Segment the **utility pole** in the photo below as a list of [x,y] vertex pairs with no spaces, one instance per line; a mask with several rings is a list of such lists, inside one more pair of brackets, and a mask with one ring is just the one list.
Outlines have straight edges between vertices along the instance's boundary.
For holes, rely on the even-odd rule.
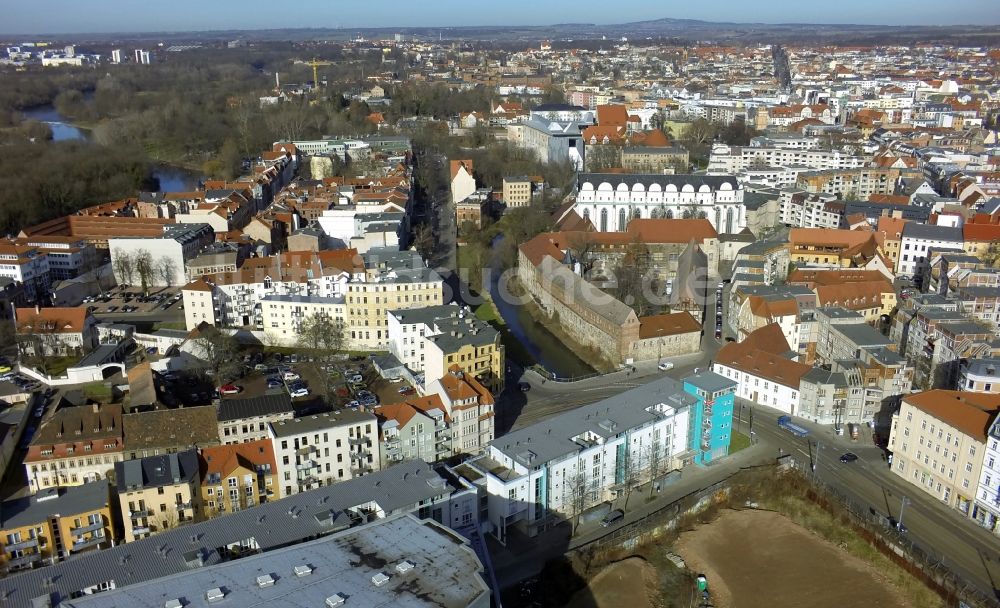
[[901,496],[901,505],[899,519],[897,523],[897,530],[901,531],[905,529],[903,525],[903,515],[905,507],[911,501],[905,496]]

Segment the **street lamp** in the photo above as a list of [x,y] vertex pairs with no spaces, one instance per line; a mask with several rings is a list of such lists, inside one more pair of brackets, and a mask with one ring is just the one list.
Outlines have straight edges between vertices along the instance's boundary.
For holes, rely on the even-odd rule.
[[910,504],[910,500],[905,496],[901,496],[901,505],[899,519],[897,523],[897,530],[904,532],[905,528],[903,525],[903,515],[906,504]]

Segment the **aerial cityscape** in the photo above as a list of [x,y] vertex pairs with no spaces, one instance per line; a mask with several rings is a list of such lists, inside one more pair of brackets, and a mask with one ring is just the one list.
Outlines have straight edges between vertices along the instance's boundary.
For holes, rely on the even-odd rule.
[[620,8],[596,3],[384,3],[378,6],[305,0],[289,7],[250,2],[144,4],[102,0],[90,4],[36,3],[5,8],[0,30],[0,281],[0,606],[43,608],[258,606],[288,607],[591,608],[1000,607],[1000,6],[990,0],[841,2],[835,6],[719,1],[683,6],[642,0]]

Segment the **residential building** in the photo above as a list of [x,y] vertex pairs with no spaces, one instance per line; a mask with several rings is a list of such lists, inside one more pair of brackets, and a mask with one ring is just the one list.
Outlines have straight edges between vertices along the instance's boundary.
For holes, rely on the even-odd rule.
[[456,204],[464,200],[473,194],[476,190],[476,182],[473,173],[473,162],[470,160],[450,160],[451,190],[451,203]]
[[200,449],[201,482],[200,497],[205,517],[215,517],[224,513],[234,513],[278,498],[278,474],[273,445],[268,438],[236,444],[207,447]]
[[123,461],[115,463],[115,475],[118,498],[124,526],[124,541],[131,542],[203,518],[203,507],[201,501],[201,478],[197,451],[192,449],[182,452]]
[[287,392],[283,391],[278,393],[261,395],[257,397],[222,399],[218,407],[218,437],[222,444],[230,445],[269,439],[269,429],[271,424],[294,418],[296,413],[290,397]]
[[24,245],[5,240],[0,242],[0,277],[8,278],[23,284],[28,298],[32,301],[39,300],[49,293],[52,281],[50,271],[48,255],[36,246]]
[[83,307],[58,307],[36,308],[16,308],[14,319],[18,336],[18,345],[22,353],[35,357],[80,356],[89,352],[97,346],[96,319]]
[[[147,237],[114,237],[108,239],[112,267],[118,284],[139,284],[143,282],[135,263],[137,256],[148,252],[151,262],[151,270],[145,278],[145,283],[149,286],[175,286],[184,284],[187,262],[196,257],[203,248],[215,241],[215,234],[210,225],[202,223],[192,224],[169,224],[163,227],[162,235]],[[120,262],[121,258],[129,261],[124,263]]]
[[562,413],[547,420],[509,433],[493,441],[483,455],[466,462],[458,472],[469,471],[467,479],[486,492],[489,517],[484,528],[501,543],[506,543],[511,527],[533,536],[564,519],[575,519],[585,510],[628,490],[625,486],[655,479],[690,462],[694,456],[689,446],[691,411],[698,401],[686,392],[681,383],[669,378],[663,378],[607,399]]
[[976,358],[960,361],[959,380],[955,388],[960,391],[965,391],[1000,394],[1000,357],[987,357],[985,358]]
[[[891,431],[888,447],[893,454],[891,470],[901,478],[968,517],[972,517],[977,496],[983,496],[979,490],[980,478],[986,453],[987,432],[993,425],[1000,410],[1000,395],[935,389],[905,396],[898,412],[893,415]],[[987,501],[993,498],[987,494]]]
[[534,195],[532,178],[527,176],[507,176],[503,177],[502,190],[503,201],[508,208],[513,208],[522,207],[530,205]]
[[995,534],[1000,534],[1000,425],[1000,417],[994,417],[988,429],[984,447],[985,451],[972,514],[973,519],[981,525]]
[[706,464],[728,455],[733,431],[732,423],[737,382],[711,371],[706,371],[682,379],[684,391],[696,398],[696,403],[690,410],[690,431],[689,449],[695,454],[692,461],[697,464]]
[[519,146],[528,149],[541,163],[568,163],[578,171],[583,170],[585,156],[583,130],[589,123],[571,119],[564,120],[535,117],[535,110],[532,110],[532,117],[526,122],[515,124],[507,124],[508,140]]
[[325,413],[282,420],[269,425],[268,436],[273,443],[279,484],[279,497],[284,497],[355,478],[380,469],[381,463],[378,423],[374,415],[359,411],[343,410],[336,413]]
[[427,462],[435,462],[451,455],[451,439],[444,405],[439,395],[434,394],[424,397],[414,397],[401,402],[381,405],[373,410],[379,424],[382,463],[383,467],[405,460],[418,459]]
[[[123,414],[122,420],[125,443],[125,459],[131,459],[180,452],[192,448],[203,448],[219,444],[218,424],[216,406],[203,406],[155,409]],[[129,392],[135,397],[135,387]]]
[[790,415],[800,415],[800,386],[802,378],[812,370],[812,366],[793,360],[797,353],[791,350],[778,324],[771,324],[756,330],[740,342],[728,342],[717,353],[712,366],[713,371],[737,383],[736,397],[776,409]]
[[[108,593],[112,590],[127,590],[143,583],[175,575],[184,577],[183,589],[190,589],[192,572],[215,564],[242,563],[250,553],[262,553],[265,560],[275,551],[398,514],[412,513],[458,529],[475,531],[478,508],[476,493],[451,475],[443,476],[421,461],[408,461],[361,478],[325,487],[281,501],[269,502],[234,513],[162,532],[153,537],[119,545],[45,568],[25,571],[17,576],[0,579],[0,593],[11,606],[30,606],[34,598],[48,595],[54,607],[78,603],[85,596],[95,599],[108,597],[118,606],[121,600]],[[396,530],[393,534],[394,542],[401,543],[410,535]],[[292,580],[298,576],[290,564],[286,572]],[[126,572],[121,564],[142,565]],[[170,583],[171,594],[178,593],[178,583]],[[453,548],[462,546],[453,539],[448,542]],[[161,590],[157,604],[164,602]],[[318,567],[311,575],[322,574]]]
[[34,495],[5,501],[0,508],[0,570],[9,572],[61,561],[84,551],[109,547],[118,542],[109,484],[103,480],[76,486],[48,488]]
[[896,271],[896,275],[908,277],[921,276],[928,272],[930,258],[935,251],[949,250],[957,252],[963,252],[963,242],[962,229],[946,226],[920,224],[915,222],[908,222],[903,229],[899,261]]
[[96,404],[57,409],[40,427],[31,442],[24,458],[24,464],[30,492],[35,493],[46,488],[72,486],[105,479],[114,471],[115,463],[123,460],[124,444],[121,404],[100,405]]

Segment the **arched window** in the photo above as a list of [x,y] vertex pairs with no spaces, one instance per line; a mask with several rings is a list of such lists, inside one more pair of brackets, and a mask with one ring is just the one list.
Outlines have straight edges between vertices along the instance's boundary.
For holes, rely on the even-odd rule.
[[619,209],[618,224],[618,231],[623,231],[626,229],[627,221],[626,211],[625,208]]
[[585,220],[589,220],[590,218],[590,210],[586,207],[583,211],[583,219]]
[[633,218],[636,219],[641,219],[642,216],[640,208],[636,208],[633,213]]
[[716,208],[715,213],[715,220],[714,224],[717,232],[721,233],[725,231],[724,230],[721,224],[722,220],[722,212],[720,208]]
[[600,215],[600,232],[608,232],[608,209],[602,209]]

